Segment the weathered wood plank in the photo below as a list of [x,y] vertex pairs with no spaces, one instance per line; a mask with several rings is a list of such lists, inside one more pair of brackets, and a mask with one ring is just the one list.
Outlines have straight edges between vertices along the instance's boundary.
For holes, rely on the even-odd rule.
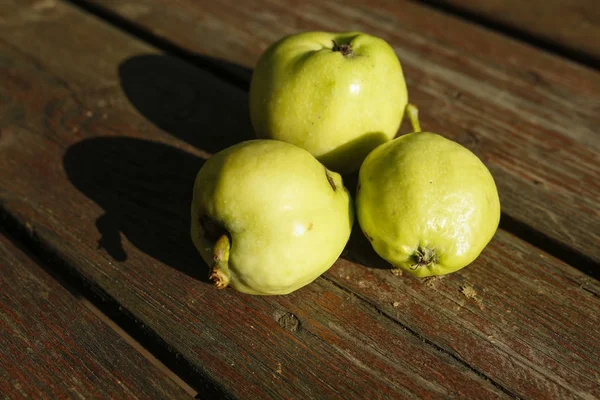
[[[476,328],[502,337],[498,342],[476,332],[469,303],[453,315],[447,304],[461,305],[465,296],[458,289],[474,273],[480,291],[502,271],[513,277],[525,268],[542,277],[548,269],[560,279],[548,279],[539,303],[521,304],[526,297],[513,297],[514,321],[530,331],[543,324],[544,305],[550,296],[560,292],[562,302],[554,312],[567,312],[580,327],[590,317],[590,336],[598,315],[578,306],[583,298],[592,309],[597,306],[597,283],[586,282],[583,274],[503,232],[486,251],[494,254],[447,278],[448,291],[431,297],[430,288],[410,279],[396,279],[375,294],[365,287],[390,276],[388,271],[373,270],[341,260],[332,271],[308,287],[287,297],[261,298],[240,295],[232,291],[218,292],[196,280],[205,272],[187,237],[188,202],[193,176],[209,150],[243,139],[247,132],[246,95],[175,59],[150,53],[151,49],[60,4],[60,18],[41,20],[2,32],[5,45],[0,64],[6,78],[0,97],[3,119],[1,171],[7,176],[19,176],[0,192],[4,214],[19,226],[30,226],[30,234],[47,250],[63,258],[71,273],[79,274],[93,290],[118,300],[137,320],[169,345],[172,351],[198,369],[196,374],[218,381],[233,394],[242,397],[328,396],[455,397],[484,398],[513,394],[523,397],[574,397],[597,395],[597,344],[577,335],[577,329],[567,331],[589,362],[569,363],[572,343],[548,343],[546,337],[562,333],[551,327],[523,339],[503,326],[506,304],[492,299]],[[346,256],[374,267],[378,263],[360,236],[355,236]],[[531,277],[511,280],[512,291],[531,293]],[[401,318],[390,307],[402,294],[410,298]],[[119,83],[140,112],[167,131],[138,116],[119,88]],[[549,351],[558,358],[556,370],[547,367],[544,356]],[[352,273],[357,279],[349,284],[342,280]]]
[[[121,263],[97,255],[95,240],[77,242],[77,238],[94,235],[94,219],[98,224],[100,214],[79,214],[80,222],[86,229],[76,229],[71,225],[59,225],[53,218],[73,218],[74,201],[86,201],[83,195],[65,203],[70,212],[53,208],[50,214],[33,209],[19,201],[5,201],[5,209],[11,213],[11,217],[32,227],[31,235],[76,269],[70,273],[83,273],[88,285],[97,285],[102,296],[113,295],[138,321],[167,342],[177,357],[184,357],[200,372],[199,379],[210,378],[229,394],[238,398],[287,398],[297,396],[305,398],[358,398],[364,394],[376,398],[446,398],[450,397],[489,398],[506,398],[506,392],[491,384],[477,372],[445,352],[428,344],[380,314],[367,304],[325,280],[320,280],[308,287],[289,296],[269,299],[240,295],[232,291],[218,292],[182,271],[173,270],[130,245],[122,245],[128,261]],[[136,229],[147,229],[147,236],[130,237],[162,252],[185,253],[185,244],[167,246],[152,236],[160,233],[139,225]],[[199,264],[197,258],[179,256],[172,266]],[[177,223],[172,227],[163,221],[163,227],[175,233],[184,227]],[[131,217],[141,219],[147,216],[138,211]],[[154,183],[168,179],[155,174]],[[137,143],[136,151],[149,150]],[[189,271],[193,276],[206,267],[199,266],[198,271]],[[324,306],[336,304],[340,309]],[[125,200],[145,201],[139,198]]]
[[425,0],[426,3],[441,5],[453,12],[469,15],[487,22],[488,21],[527,35],[548,44],[557,46],[569,55],[573,55],[578,58],[586,58],[596,63],[600,63],[600,9],[596,0],[579,0],[571,1],[549,0],[532,0],[528,1],[510,0],[488,0],[484,1],[470,0]]
[[[360,236],[351,244],[354,253],[341,260],[329,271],[328,278],[378,307],[382,312],[406,326],[413,327],[418,334],[466,360],[483,371],[505,387],[520,387],[512,381],[517,377],[523,378],[522,370],[527,370],[529,385],[524,391],[514,390],[520,398],[559,398],[565,395],[559,391],[566,389],[575,397],[594,398],[600,396],[600,347],[595,339],[600,332],[600,284],[595,280],[561,265],[546,254],[500,230],[489,248],[474,265],[449,276],[420,280],[395,276],[388,270],[360,267],[361,262],[368,266],[375,255],[369,252],[369,243]],[[487,371],[497,369],[509,373],[494,375]],[[580,374],[585,370],[593,375],[586,377]],[[361,260],[354,256],[361,253]]]
[[[598,129],[600,125],[600,73],[538,51],[531,47],[408,1],[373,0],[368,3],[360,0],[338,1],[274,2],[267,0],[247,0],[241,8],[233,1],[208,2],[187,0],[142,0],[133,3],[105,0],[92,0],[85,3],[92,3],[194,54],[220,59],[235,64],[229,70],[246,81],[251,73],[240,72],[240,66],[252,69],[263,49],[284,35],[304,30],[361,30],[384,38],[395,47],[407,76],[411,101],[419,105],[423,129],[441,133],[469,147],[489,166],[498,184],[503,210],[507,215],[549,239],[581,254],[580,267],[596,275],[600,258],[600,184],[596,178],[600,173]],[[559,254],[558,246],[550,244],[546,250]]]
[[[189,202],[193,177],[207,154],[166,133],[138,115],[118,86],[125,71],[118,68],[129,60],[139,60],[139,53],[153,53],[152,49],[60,3],[42,17],[28,18],[31,8],[19,0],[8,10],[13,26],[1,30],[0,65],[3,81],[0,87],[1,143],[0,172],[6,179],[0,192],[1,210],[7,224],[23,228],[40,249],[62,261],[54,266],[64,273],[76,275],[90,291],[120,303],[124,311],[167,347],[174,359],[185,359],[192,367],[190,384],[199,386],[198,380],[209,378],[227,395],[239,398],[466,398],[504,398],[509,394],[461,360],[426,342],[379,313],[376,309],[324,279],[287,297],[256,297],[241,295],[231,290],[217,291],[203,282],[207,270],[192,247],[188,234]],[[161,98],[155,110],[190,122],[179,126],[181,134],[202,149],[239,139],[246,128],[246,94],[182,62],[156,54],[146,54],[171,73],[164,77],[156,68],[142,69],[134,77],[157,85],[124,84],[127,90]],[[325,307],[324,299],[341,309]]]
[[190,396],[131,347],[50,275],[4,236],[5,231],[0,231],[0,341],[0,391],[3,399],[37,398],[100,398],[141,399],[148,398],[181,399]]

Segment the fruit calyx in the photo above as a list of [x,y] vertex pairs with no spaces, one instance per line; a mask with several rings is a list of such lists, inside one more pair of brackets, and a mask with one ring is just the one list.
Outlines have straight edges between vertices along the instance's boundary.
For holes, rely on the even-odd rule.
[[230,248],[230,241],[227,234],[223,234],[217,241],[213,249],[213,263],[209,277],[209,278],[217,289],[223,289],[227,287],[230,281],[230,277],[228,269],[228,265]]
[[411,267],[412,271],[421,267],[427,267],[437,263],[438,261],[438,257],[435,250],[424,247],[419,246],[412,255],[411,259],[413,263]]
[[332,41],[334,45],[332,49],[332,51],[336,52],[340,52],[343,56],[351,56],[354,54],[352,48],[349,44],[343,43],[345,44],[339,44],[339,45],[334,41]]

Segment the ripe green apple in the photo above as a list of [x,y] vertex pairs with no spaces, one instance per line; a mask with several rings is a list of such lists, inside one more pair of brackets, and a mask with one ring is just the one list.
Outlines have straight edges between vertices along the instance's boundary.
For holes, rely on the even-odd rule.
[[328,170],[306,150],[281,141],[257,139],[236,144],[214,155],[202,166],[195,179],[191,209],[191,235],[193,243],[211,269],[210,277],[218,288],[230,286],[241,292],[260,295],[286,294],[310,283],[332,266],[344,248],[349,238],[354,218],[351,198],[339,174]]
[[371,150],[395,136],[401,123],[408,100],[407,89],[400,63],[393,49],[382,39],[358,32],[333,33],[323,32],[305,32],[286,37],[271,45],[261,56],[252,75],[250,90],[250,113],[252,123],[258,137],[281,140],[306,149],[330,169],[342,173],[355,172]]
[[361,228],[377,253],[393,265],[417,277],[448,274],[464,267],[475,260],[496,232],[500,217],[500,203],[496,186],[490,172],[477,156],[461,145],[434,133],[417,132],[404,135],[382,145],[369,154],[360,169],[356,201],[357,215]]

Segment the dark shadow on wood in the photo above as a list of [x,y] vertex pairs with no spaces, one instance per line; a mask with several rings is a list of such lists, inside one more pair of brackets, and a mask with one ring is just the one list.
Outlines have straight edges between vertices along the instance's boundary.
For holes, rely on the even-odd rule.
[[356,220],[349,240],[341,256],[343,258],[347,260],[361,265],[368,268],[379,269],[393,269],[392,265],[377,254],[370,243],[365,236]]
[[509,232],[527,242],[568,264],[595,279],[600,281],[600,266],[590,258],[574,250],[567,245],[557,241],[523,222],[503,213],[502,214],[499,228]]
[[101,18],[106,22],[127,33],[171,55],[184,60],[232,84],[245,91],[248,91],[252,70],[226,61],[191,53],[187,50],[128,20],[98,5],[79,0],[65,0],[85,11],[95,15]]
[[127,261],[127,254],[121,242],[121,235],[146,254],[197,279],[207,282],[208,268],[194,248],[189,235],[189,219],[192,188],[195,175],[203,163],[202,159],[178,149],[162,144],[138,139],[118,137],[103,137],[84,140],[70,147],[64,157],[64,166],[70,180],[77,189],[96,202],[105,212],[95,223],[101,237],[97,246],[104,250],[116,261]]
[[[377,254],[363,232],[358,221],[355,208],[355,218],[353,228],[348,242],[341,256],[343,258],[369,268],[380,269],[393,269],[392,265]],[[343,179],[344,185],[351,195],[355,202],[357,190],[359,172],[355,172],[343,175]]]
[[446,14],[458,17],[488,29],[493,30],[517,40],[539,48],[555,55],[566,58],[599,71],[600,69],[600,59],[592,55],[574,48],[565,46],[555,42],[527,32],[521,29],[513,27],[488,17],[465,9],[461,7],[433,0],[410,0],[442,12]]
[[219,80],[202,70],[176,57],[156,54],[143,54],[128,59],[119,66],[119,76],[124,93],[133,106],[147,119],[168,133],[198,148],[210,153],[214,153],[239,142],[255,138],[249,116],[248,94]]
[[0,222],[14,238],[23,244],[23,249],[29,251],[47,263],[52,274],[61,278],[59,282],[77,297],[83,296],[94,304],[102,313],[106,315],[181,378],[192,386],[198,393],[198,398],[215,399],[231,399],[235,398],[216,382],[202,372],[197,370],[190,361],[173,350],[169,344],[156,332],[141,324],[131,312],[116,301],[94,281],[88,279],[83,275],[71,264],[72,260],[66,259],[59,249],[55,248],[50,241],[39,238],[47,237],[55,233],[44,230],[38,232],[32,231],[25,226],[20,218],[7,212],[0,202]]
[[[101,237],[97,246],[103,249],[116,261],[125,261],[128,255],[121,242],[121,235],[146,254],[199,280],[207,282],[208,268],[194,248],[189,235],[190,225],[190,208],[194,178],[204,160],[197,156],[168,145],[135,138],[117,137],[104,137],[84,140],[70,147],[64,157],[64,167],[71,182],[82,192],[103,208],[104,212],[95,223]],[[153,54],[144,54],[127,59],[118,68],[123,90],[131,104],[148,120],[166,132],[205,152],[206,156],[253,137],[248,111],[247,93],[226,85],[205,72],[175,57]]]

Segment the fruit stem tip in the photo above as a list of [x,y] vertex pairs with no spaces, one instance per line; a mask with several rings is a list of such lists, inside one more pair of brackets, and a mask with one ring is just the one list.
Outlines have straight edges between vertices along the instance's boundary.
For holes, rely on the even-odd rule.
[[335,41],[332,41],[334,46],[333,46],[332,50],[335,52],[339,52],[344,56],[348,56],[353,55],[352,47],[348,44],[342,44],[338,45]]
[[408,103],[406,107],[406,111],[408,115],[410,122],[412,126],[413,132],[421,132],[421,130],[418,113],[418,109],[414,104]]
[[229,285],[230,277],[228,269],[228,265],[230,248],[230,241],[228,235],[223,234],[217,241],[213,249],[213,258],[214,262],[212,266],[209,278],[217,289],[223,289]]

